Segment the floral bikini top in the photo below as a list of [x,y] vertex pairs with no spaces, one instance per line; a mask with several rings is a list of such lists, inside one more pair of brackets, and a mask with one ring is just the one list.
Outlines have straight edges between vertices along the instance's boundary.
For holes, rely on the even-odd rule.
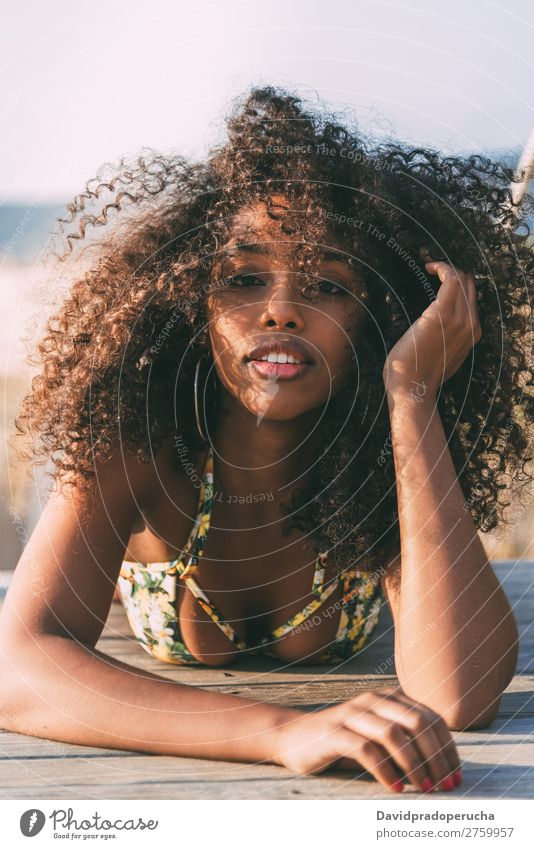
[[119,592],[132,630],[137,640],[145,650],[159,660],[177,664],[202,665],[188,650],[180,634],[176,603],[177,580],[183,581],[206,613],[238,650],[246,650],[251,654],[264,654],[274,657],[271,647],[274,642],[297,628],[305,628],[321,606],[332,594],[340,584],[343,595],[334,608],[340,611],[339,625],[334,639],[320,657],[318,662],[333,662],[349,658],[362,648],[377,624],[383,601],[379,577],[363,575],[359,569],[347,570],[325,587],[324,581],[326,554],[320,554],[317,560],[312,587],[313,599],[303,609],[263,638],[256,649],[250,649],[210,601],[196,581],[194,576],[204,549],[209,529],[214,492],[213,483],[213,454],[211,444],[206,459],[197,508],[197,516],[182,556],[172,561],[143,563],[123,560],[118,581]]

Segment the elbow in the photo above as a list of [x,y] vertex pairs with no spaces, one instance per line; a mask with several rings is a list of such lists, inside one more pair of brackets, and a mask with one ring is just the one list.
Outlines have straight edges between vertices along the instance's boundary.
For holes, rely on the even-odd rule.
[[466,731],[482,729],[490,727],[498,716],[502,695],[512,678],[514,673],[513,669],[508,672],[502,670],[498,681],[493,680],[491,684],[479,682],[476,686],[471,685],[466,692],[453,692],[437,699],[437,703],[432,706],[444,719],[449,729],[456,731]]
[[471,689],[472,695],[458,699],[448,712],[445,718],[448,726],[451,730],[462,731],[476,730],[490,727],[498,716],[502,695],[512,680],[517,667],[519,647],[519,638],[516,631],[516,638],[511,641],[509,649],[503,657],[501,666],[496,673],[492,686],[487,690],[481,685]]
[[468,699],[463,699],[457,700],[454,704],[443,707],[441,711],[438,710],[450,730],[455,731],[468,731],[482,729],[490,727],[497,717],[499,710],[501,698],[501,693],[491,701],[482,703],[478,701],[474,703]]
[[441,716],[451,731],[466,731],[482,729],[490,727],[498,716],[502,695],[514,675],[512,670],[509,675],[503,675],[497,684],[494,680],[490,686],[485,687],[481,684],[474,686],[470,686],[467,690],[459,692],[457,688],[452,688],[448,691],[433,689],[431,694],[420,692],[416,694],[404,689],[405,694],[426,705]]
[[13,663],[13,653],[4,643],[0,643],[0,730],[24,733],[25,729],[25,721],[22,719],[31,713],[31,687],[28,682],[28,672],[15,667]]
[[466,731],[486,728],[492,725],[498,714],[502,695],[502,691],[492,695],[486,695],[482,699],[480,694],[472,697],[464,695],[459,697],[456,693],[441,693],[436,697],[435,691],[431,695],[420,693],[415,693],[402,687],[404,694],[416,702],[429,708],[440,716],[451,731]]
[[419,699],[440,714],[451,731],[468,731],[489,728],[498,716],[502,695],[512,680],[517,667],[519,640],[517,636],[516,639],[511,639],[506,653],[502,655],[500,663],[495,663],[491,672],[483,677],[478,677],[474,683],[472,675],[468,681],[456,681],[456,685],[446,691],[442,688],[433,688],[431,697],[425,698],[424,693],[419,693]]

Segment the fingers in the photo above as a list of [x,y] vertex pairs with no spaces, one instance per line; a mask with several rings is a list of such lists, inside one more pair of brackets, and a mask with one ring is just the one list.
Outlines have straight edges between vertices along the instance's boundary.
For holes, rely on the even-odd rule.
[[444,789],[453,789],[454,783],[450,781],[451,776],[460,765],[456,752],[456,748],[447,728],[447,746],[443,745],[442,741],[444,737],[442,728],[437,728],[444,724],[441,717],[426,709],[421,705],[417,707],[412,703],[399,702],[393,698],[385,699],[375,707],[375,712],[401,725],[411,734],[432,783],[435,786],[441,783]]
[[461,761],[455,744],[451,737],[449,730],[443,720],[437,723],[433,727],[438,738],[439,744],[443,753],[447,760],[449,765],[449,774],[452,774],[455,785],[461,784]]
[[472,273],[467,273],[448,263],[433,260],[427,247],[420,247],[420,256],[425,262],[425,268],[428,273],[437,275],[441,284],[436,297],[436,303],[440,308],[448,310],[455,314],[467,313],[475,343],[480,340],[482,334],[479,319],[475,280]]
[[[450,776],[460,768],[460,761],[457,750],[449,730],[441,716],[420,703],[415,702],[402,694],[397,690],[389,690],[372,693],[367,693],[358,698],[357,708],[367,707],[368,711],[384,723],[382,727],[383,735],[378,737],[395,758],[411,782],[424,790],[429,789],[423,779],[428,778],[434,786],[444,782],[443,789],[453,789],[459,777],[459,773],[453,781]],[[399,760],[397,750],[391,749],[391,744],[397,746],[400,738],[398,729],[403,729],[413,743],[403,745],[401,751],[409,760],[411,768],[406,769],[406,759]],[[361,730],[365,724],[350,724],[356,730]]]
[[477,299],[477,295],[475,281],[473,274],[469,273],[467,275],[468,297],[468,305],[470,318],[472,323],[473,333],[475,343],[479,341],[482,335],[482,332],[480,323]]
[[432,257],[430,253],[429,248],[426,246],[421,246],[419,250],[419,254],[421,259],[426,262],[427,261],[432,261]]
[[432,263],[425,265],[430,272],[434,268],[442,283],[435,301],[439,308],[449,311],[455,319],[460,320],[470,334],[474,343],[478,342],[482,335],[480,325],[474,277],[471,273],[466,273],[444,263]]
[[[449,729],[442,716],[421,703],[417,703],[420,709],[425,712],[439,740],[441,748],[447,760],[451,773],[461,768],[461,762],[456,745]],[[413,700],[411,700],[402,693],[397,693],[394,697],[406,704],[414,704]]]
[[[413,738],[403,729],[403,725],[392,716],[396,711],[390,710],[391,716],[380,715],[377,708],[373,711],[360,710],[355,708],[353,714],[348,716],[345,722],[345,726],[356,733],[360,734],[377,745],[381,746],[397,766],[410,783],[422,791],[429,789],[429,781],[433,784],[437,781],[430,764],[425,763],[427,751],[434,755],[434,750],[440,748],[436,738],[434,747],[427,745],[423,746],[424,752],[418,749]],[[448,773],[447,764],[442,769],[443,774]],[[399,714],[399,706],[396,707],[397,719]]]
[[401,774],[384,747],[346,728],[338,728],[332,741],[338,754],[338,767],[343,768],[354,768],[362,767],[388,789],[397,792],[402,792],[404,786],[401,779]]
[[416,789],[427,793],[441,783],[443,790],[451,790],[461,782],[458,772],[460,761],[454,742],[442,717],[424,705],[411,699],[399,688],[386,688],[379,691],[362,693],[351,700],[299,720],[296,738],[294,728],[288,751],[282,763],[299,774],[312,774],[336,767],[354,770],[365,770],[389,790],[402,793],[405,779]]
[[451,264],[446,262],[433,260],[429,252],[428,248],[425,246],[420,248],[419,254],[424,261],[426,270],[431,274],[437,275],[441,284],[436,299],[440,306],[450,308],[453,312],[458,302],[458,295],[461,294],[460,290],[463,290],[466,302],[467,300],[467,291],[466,286],[465,273]]
[[436,303],[442,308],[448,309],[453,313],[465,307],[467,300],[467,294],[465,277],[465,273],[444,262],[432,261],[425,263],[425,269],[431,274],[437,274],[441,284],[436,297]]
[[471,312],[476,313],[478,309],[477,302],[477,298],[476,289],[474,275],[470,272],[466,274],[466,280],[467,294],[468,304]]

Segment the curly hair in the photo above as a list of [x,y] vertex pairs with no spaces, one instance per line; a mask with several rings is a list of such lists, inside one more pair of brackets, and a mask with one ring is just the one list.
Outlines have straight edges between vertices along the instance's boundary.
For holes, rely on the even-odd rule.
[[[48,322],[34,360],[40,366],[16,420],[17,432],[36,434],[29,457],[36,464],[52,459],[56,472],[74,472],[80,486],[95,476],[95,460],[106,461],[119,443],[146,462],[179,424],[180,433],[193,450],[199,447],[193,416],[193,373],[199,354],[206,349],[206,298],[216,257],[229,234],[232,215],[249,202],[263,200],[276,220],[275,194],[286,196],[297,213],[280,219],[280,231],[301,236],[303,264],[311,271],[323,241],[335,238],[364,282],[366,323],[358,342],[352,377],[328,405],[323,418],[325,452],[315,464],[309,486],[295,493],[284,523],[309,533],[315,551],[330,550],[343,568],[356,563],[368,573],[380,568],[380,551],[400,549],[394,468],[382,371],[389,350],[436,295],[419,262],[419,246],[426,245],[433,257],[474,273],[482,335],[457,373],[441,387],[437,402],[457,475],[475,526],[484,531],[511,523],[512,496],[526,493],[533,476],[529,437],[534,408],[533,371],[530,344],[534,262],[528,221],[533,212],[533,197],[527,193],[515,207],[509,185],[522,177],[512,169],[481,155],[445,156],[431,149],[409,147],[398,141],[374,142],[330,113],[306,109],[299,98],[273,86],[250,89],[229,111],[225,143],[211,148],[202,163],[143,149],[133,160],[121,159],[107,178],[98,173],[67,207],[70,215],[60,219],[64,248],[59,261],[75,256],[80,239],[97,245],[98,255],[87,270],[80,271],[60,309]],[[313,281],[305,297],[318,296]]]

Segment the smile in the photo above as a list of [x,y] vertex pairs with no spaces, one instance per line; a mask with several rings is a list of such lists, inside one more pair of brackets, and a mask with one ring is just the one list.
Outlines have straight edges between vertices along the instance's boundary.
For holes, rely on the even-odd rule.
[[261,360],[250,359],[247,364],[253,368],[263,377],[272,379],[275,378],[282,380],[287,380],[297,378],[306,372],[310,367],[310,363],[282,361],[278,360],[274,361],[266,358]]

